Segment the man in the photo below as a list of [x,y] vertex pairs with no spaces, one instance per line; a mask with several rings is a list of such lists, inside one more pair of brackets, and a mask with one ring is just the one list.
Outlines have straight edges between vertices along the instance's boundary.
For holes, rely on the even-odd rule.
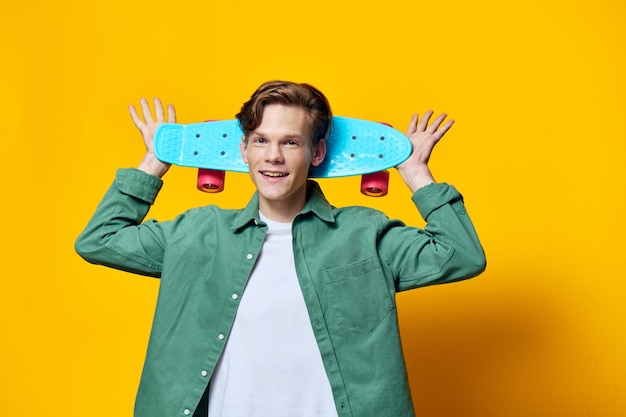
[[365,207],[334,208],[326,201],[317,183],[307,180],[308,170],[324,160],[332,115],[325,96],[311,85],[277,81],[261,85],[237,116],[244,132],[240,150],[257,191],[243,210],[226,210],[213,206],[192,209],[167,222],[142,221],[156,197],[169,166],[155,158],[152,138],[159,123],[176,121],[173,105],[166,110],[157,98],[153,116],[145,99],[141,101],[143,119],[131,105],[131,117],[143,136],[147,151],[138,169],[122,169],[75,245],[78,253],[88,261],[144,275],[162,278],[155,316],[135,408],[136,417],[205,416],[234,417],[247,416],[356,416],[389,417],[414,415],[398,329],[395,292],[469,278],[482,272],[486,264],[483,252],[460,195],[451,185],[435,183],[427,164],[434,146],[453,124],[442,114],[429,123],[433,112],[411,118],[407,134],[413,145],[412,156],[396,169],[413,192],[414,201],[427,224],[424,230],[407,226]]

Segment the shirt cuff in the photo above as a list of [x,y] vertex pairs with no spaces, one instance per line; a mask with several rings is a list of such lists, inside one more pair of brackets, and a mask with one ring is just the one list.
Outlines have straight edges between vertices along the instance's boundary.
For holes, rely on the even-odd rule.
[[430,213],[444,205],[458,201],[463,201],[463,197],[453,186],[446,183],[434,183],[425,186],[419,189],[413,194],[412,199],[419,211],[423,219],[426,220]]
[[153,204],[163,184],[162,179],[156,176],[151,175],[143,171],[133,168],[127,169],[118,169],[116,175],[115,184],[121,193],[131,196],[151,204]]

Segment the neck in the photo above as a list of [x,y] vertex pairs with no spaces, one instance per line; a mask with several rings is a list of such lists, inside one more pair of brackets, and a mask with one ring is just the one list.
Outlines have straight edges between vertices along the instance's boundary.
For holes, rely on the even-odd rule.
[[304,206],[304,204],[296,206],[289,204],[281,208],[279,203],[275,204],[260,204],[259,209],[260,213],[266,218],[273,221],[284,223],[292,223],[297,214],[301,211]]

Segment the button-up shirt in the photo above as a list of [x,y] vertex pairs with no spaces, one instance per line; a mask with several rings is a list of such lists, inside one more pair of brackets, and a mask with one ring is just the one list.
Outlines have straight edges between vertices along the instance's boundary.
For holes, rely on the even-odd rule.
[[[293,221],[292,231],[295,268],[339,416],[374,417],[414,416],[414,412],[400,340],[395,299],[396,292],[429,285],[455,281],[475,276],[485,269],[484,254],[460,194],[449,184],[432,184],[418,190],[412,198],[427,225],[422,229],[408,226],[373,209],[362,207],[335,208],[327,202],[317,184],[311,181],[306,205]],[[76,250],[87,261],[147,276],[160,277],[159,296],[135,407],[135,417],[206,416],[207,387],[230,332],[242,294],[264,241],[266,226],[259,218],[257,193],[243,210],[227,210],[211,205],[190,210],[169,221],[144,220],[162,185],[161,179],[134,169],[121,169],[86,228],[76,242]]]

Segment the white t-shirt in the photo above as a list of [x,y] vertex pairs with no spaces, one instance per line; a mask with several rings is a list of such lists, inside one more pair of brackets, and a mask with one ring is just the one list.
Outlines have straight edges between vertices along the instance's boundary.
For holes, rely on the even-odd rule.
[[337,415],[330,385],[314,335],[295,269],[292,244],[291,223],[279,223],[260,217],[269,227],[261,253],[242,296],[237,314],[223,354],[218,363],[210,384],[209,401],[209,417],[324,417]]

